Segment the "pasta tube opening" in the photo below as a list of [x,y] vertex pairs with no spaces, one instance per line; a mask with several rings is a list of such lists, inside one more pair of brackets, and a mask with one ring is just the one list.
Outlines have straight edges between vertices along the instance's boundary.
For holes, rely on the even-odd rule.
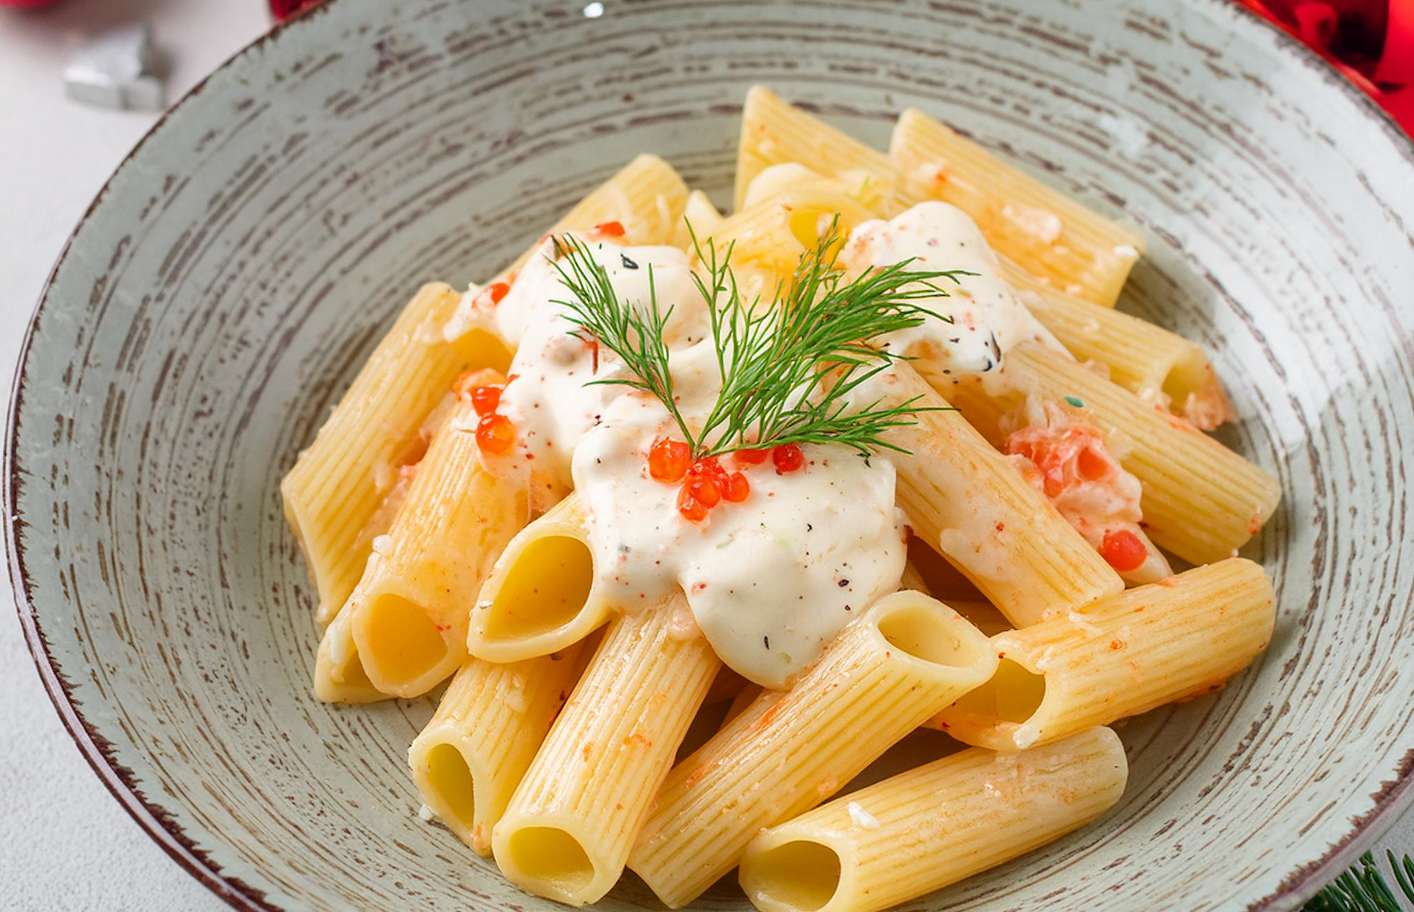
[[873,212],[833,182],[823,180],[816,183],[796,185],[773,195],[725,219],[712,230],[710,237],[711,243],[721,251],[732,245],[734,264],[753,263],[773,270],[782,279],[788,279],[804,254],[814,250],[837,218],[836,240],[828,253],[835,253],[856,226],[875,217]]
[[483,586],[469,626],[467,645],[471,654],[492,662],[508,662],[550,654],[582,639],[609,618],[609,608],[595,594],[594,560],[584,525],[584,510],[573,493],[554,508],[529,525],[509,543]]
[[532,761],[581,668],[584,647],[578,644],[562,653],[503,665],[473,658],[466,661],[449,684],[431,720],[413,742],[408,753],[409,770],[424,802],[460,840],[481,856],[491,856],[493,831]]
[[560,894],[551,897],[575,905],[581,905],[583,900],[576,901],[570,898],[586,889],[595,877],[595,868],[581,841],[562,828],[549,826],[517,828],[497,856],[498,863],[511,879],[519,883],[532,881],[548,893]]
[[842,871],[841,861],[837,852],[822,842],[798,840],[784,843],[761,853],[753,859],[753,875],[749,900],[763,912],[816,912],[829,904],[839,890]]
[[1041,707],[1046,695],[1046,679],[1043,675],[1011,659],[1002,658],[993,677],[984,684],[960,698],[954,705],[954,712],[968,717],[971,723],[984,728],[1022,725],[1031,719]]
[[367,674],[352,634],[351,613],[343,612],[326,628],[318,647],[313,683],[316,697],[323,702],[365,703],[388,699],[387,695],[376,689]]
[[450,743],[441,743],[433,746],[428,752],[424,761],[426,772],[423,793],[425,799],[433,811],[442,819],[470,831],[473,825],[475,810],[475,795],[474,778],[467,762],[458,749]]
[[1170,410],[1186,419],[1199,429],[1212,430],[1232,418],[1232,408],[1210,363],[1197,346],[1192,346],[1176,359],[1163,379],[1161,390],[1164,398],[1170,405]]
[[487,636],[493,638],[542,635],[563,626],[579,614],[587,600],[593,583],[593,558],[586,543],[576,538],[550,535],[533,541],[515,557],[515,565],[507,569],[506,583],[499,588],[491,605],[486,627]]
[[381,593],[367,604],[365,623],[369,642],[377,644],[376,657],[380,678],[390,682],[411,681],[425,675],[428,669],[442,665],[451,650],[438,626],[425,607],[398,594]]
[[901,601],[877,619],[877,627],[880,634],[891,646],[920,661],[957,668],[969,667],[978,662],[984,652],[974,631],[969,630],[972,636],[962,636],[958,628],[957,618],[931,610],[923,601]]

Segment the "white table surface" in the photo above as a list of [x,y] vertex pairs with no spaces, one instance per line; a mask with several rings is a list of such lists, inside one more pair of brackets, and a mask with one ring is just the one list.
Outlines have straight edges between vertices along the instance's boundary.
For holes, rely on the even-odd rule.
[[[61,245],[113,169],[156,119],[154,114],[108,111],[67,101],[60,73],[74,42],[114,24],[151,19],[168,74],[169,99],[176,99],[195,82],[270,26],[264,0],[65,0],[47,9],[27,11],[0,8],[0,327],[0,383],[9,384],[24,326]],[[0,590],[0,910],[103,910],[107,912],[182,910],[205,912],[227,908],[153,844],[97,781],[61,726],[38,679],[14,616],[8,581]],[[1414,816],[1408,814],[1380,844],[1414,853]]]

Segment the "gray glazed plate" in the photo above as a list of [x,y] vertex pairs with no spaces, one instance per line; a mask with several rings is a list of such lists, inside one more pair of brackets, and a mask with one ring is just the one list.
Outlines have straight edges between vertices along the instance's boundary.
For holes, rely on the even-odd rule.
[[[640,150],[663,153],[695,184],[726,198],[742,93],[758,81],[880,144],[896,111],[913,104],[954,123],[1093,205],[1142,225],[1153,252],[1136,270],[1123,306],[1204,342],[1243,415],[1226,440],[1281,477],[1284,506],[1249,552],[1275,575],[1281,597],[1277,635],[1267,655],[1220,694],[1134,720],[1121,729],[1133,763],[1129,793],[1095,826],[908,909],[1095,911],[1293,909],[1388,824],[1414,791],[1414,543],[1407,525],[1414,453],[1414,149],[1370,103],[1281,34],[1220,0],[949,1],[609,0],[598,19],[583,15],[583,0],[337,1],[240,53],[172,111],[116,173],[62,255],[31,326],[11,413],[6,515],[21,618],[53,701],[97,773],[157,842],[231,904],[242,909],[541,909],[440,829],[420,822],[404,750],[431,708],[421,700],[354,709],[317,704],[308,688],[315,644],[310,586],[278,505],[277,482],[400,305],[428,278],[461,283],[493,273],[579,194]],[[616,911],[651,904],[645,889],[628,882],[602,904]],[[741,909],[742,898],[722,888],[698,907]]]

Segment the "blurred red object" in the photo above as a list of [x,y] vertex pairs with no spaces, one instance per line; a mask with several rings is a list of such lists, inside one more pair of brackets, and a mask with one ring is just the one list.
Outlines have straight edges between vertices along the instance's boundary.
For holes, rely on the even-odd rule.
[[277,20],[283,22],[314,6],[318,5],[323,0],[269,0],[271,12]]
[[1414,138],[1414,0],[1236,0],[1239,4],[1270,21],[1311,47],[1388,112],[1410,135]]

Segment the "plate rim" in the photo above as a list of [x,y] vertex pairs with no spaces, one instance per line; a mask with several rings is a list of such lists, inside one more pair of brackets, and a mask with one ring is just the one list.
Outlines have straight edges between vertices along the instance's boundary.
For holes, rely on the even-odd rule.
[[[51,652],[32,598],[23,553],[21,522],[15,512],[21,469],[17,461],[18,419],[25,398],[24,383],[39,318],[49,300],[54,281],[80,233],[107,196],[112,185],[171,118],[189,105],[215,76],[236,65],[240,59],[292,29],[302,29],[349,2],[326,0],[276,24],[223,61],[162,113],[114,169],[69,234],[46,277],[26,325],[17,357],[6,413],[2,446],[4,477],[0,484],[4,521],[0,525],[18,617],[26,645],[45,690],[64,727],[94,774],[141,829],[187,872],[232,907],[247,912],[299,912],[303,908],[273,904],[262,890],[227,872],[188,836],[171,811],[143,793],[135,773],[120,762],[113,745],[86,717],[75,702],[70,685]],[[1285,912],[1297,909],[1382,835],[1414,801],[1414,751],[1413,747],[1399,762],[1395,779],[1384,783],[1372,797],[1375,805],[1364,815],[1351,819],[1349,832],[1327,849],[1323,856],[1290,872],[1271,893],[1248,904],[1248,912]],[[1226,10],[1273,36],[1276,49],[1333,86],[1391,138],[1414,174],[1414,137],[1404,131],[1378,103],[1343,76],[1328,60],[1238,0],[1196,0],[1210,11]]]

